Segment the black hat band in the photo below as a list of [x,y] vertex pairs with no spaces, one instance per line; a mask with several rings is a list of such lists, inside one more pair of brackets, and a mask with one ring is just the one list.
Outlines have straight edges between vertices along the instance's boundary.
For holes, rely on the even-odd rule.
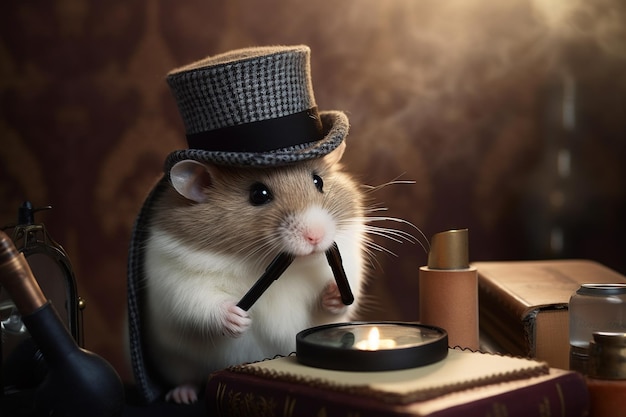
[[186,135],[188,143],[190,149],[196,149],[208,151],[233,152],[264,152],[292,147],[320,140],[324,137],[322,125],[316,106],[312,108],[298,113],[276,118],[256,121],[233,126],[229,126],[214,130],[190,134]]

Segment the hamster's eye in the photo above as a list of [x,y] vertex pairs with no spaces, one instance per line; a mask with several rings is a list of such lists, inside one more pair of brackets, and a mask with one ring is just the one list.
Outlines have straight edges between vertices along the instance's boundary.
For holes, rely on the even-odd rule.
[[323,182],[322,178],[318,175],[317,174],[313,174],[313,182],[320,193],[323,193]]
[[249,196],[251,204],[256,206],[266,204],[270,202],[273,198],[273,197],[269,189],[265,184],[261,183],[256,183],[251,186]]

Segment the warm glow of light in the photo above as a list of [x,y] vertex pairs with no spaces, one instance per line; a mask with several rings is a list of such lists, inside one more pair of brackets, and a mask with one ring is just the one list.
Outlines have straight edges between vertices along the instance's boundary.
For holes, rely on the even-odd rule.
[[355,345],[357,349],[364,350],[370,350],[372,351],[382,349],[390,349],[396,347],[396,342],[391,339],[380,339],[380,332],[377,327],[373,327],[369,332],[367,340],[360,341]]
[[380,333],[377,327],[373,327],[375,328],[372,328],[368,336],[368,346],[370,350],[378,350],[380,343]]

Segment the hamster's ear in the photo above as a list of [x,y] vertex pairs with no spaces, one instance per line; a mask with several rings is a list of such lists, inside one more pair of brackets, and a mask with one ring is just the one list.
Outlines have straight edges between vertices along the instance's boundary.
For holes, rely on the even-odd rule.
[[197,202],[204,202],[208,199],[203,190],[211,184],[211,177],[207,167],[203,164],[199,162],[191,160],[185,160],[175,163],[170,172],[170,179],[173,186],[177,192],[187,199]]
[[341,143],[337,148],[330,153],[325,156],[324,157],[324,161],[330,166],[331,166],[337,163],[342,157],[346,148],[346,144],[345,140],[341,142]]

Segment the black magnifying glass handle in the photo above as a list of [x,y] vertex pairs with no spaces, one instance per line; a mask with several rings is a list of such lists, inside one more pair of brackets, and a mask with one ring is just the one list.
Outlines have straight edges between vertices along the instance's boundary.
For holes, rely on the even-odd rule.
[[326,257],[331,268],[341,295],[341,298],[344,305],[351,305],[354,301],[354,297],[349,284],[343,265],[340,253],[335,241],[332,246],[326,251]]
[[282,274],[294,260],[295,256],[291,254],[283,252],[276,256],[267,268],[263,274],[241,299],[236,305],[247,312],[252,306],[269,287],[272,283],[274,281],[279,278]]
[[[247,312],[276,279],[278,279],[282,274],[295,259],[295,255],[284,252],[276,256],[263,274],[240,300],[237,305]],[[344,305],[351,305],[354,301],[354,297],[344,270],[340,253],[337,244],[335,242],[325,253],[334,276]]]

